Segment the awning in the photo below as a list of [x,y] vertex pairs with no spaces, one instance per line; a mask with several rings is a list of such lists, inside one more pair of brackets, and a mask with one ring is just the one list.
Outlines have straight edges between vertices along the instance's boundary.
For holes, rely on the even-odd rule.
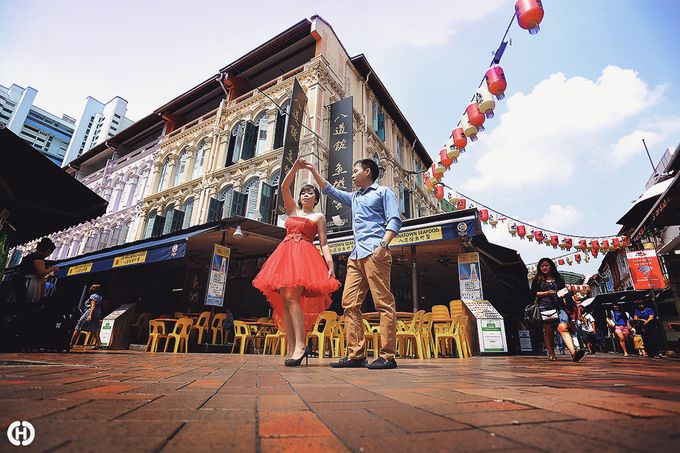
[[652,186],[643,193],[629,208],[616,223],[624,226],[635,227],[641,222],[661,196],[671,184],[672,179],[668,179]]
[[2,128],[0,132],[0,150],[2,162],[0,166],[0,211],[6,209],[10,212],[7,222],[13,231],[9,235],[9,247],[19,244],[56,232],[99,216],[105,213],[107,202],[52,162],[8,129]]
[[621,304],[632,303],[637,300],[645,297],[651,292],[648,290],[632,290],[628,291],[624,291],[608,293],[598,294],[594,297],[592,303],[595,304],[600,304],[609,305],[615,302]]
[[194,236],[220,228],[220,224],[213,224],[212,226],[199,228],[164,237],[149,239],[109,249],[57,263],[59,270],[55,273],[59,277],[65,277],[122,268],[181,258],[185,256],[187,249],[187,240]]
[[664,181],[667,185],[663,192],[654,202],[636,225],[637,227],[631,235],[632,240],[638,240],[648,228],[660,228],[675,225],[680,225],[680,172],[674,178]]

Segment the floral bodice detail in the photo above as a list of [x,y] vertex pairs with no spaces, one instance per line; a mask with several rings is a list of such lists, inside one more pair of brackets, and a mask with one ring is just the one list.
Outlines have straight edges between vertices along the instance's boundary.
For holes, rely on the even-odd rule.
[[287,234],[283,241],[284,242],[292,240],[299,243],[301,239],[312,243],[317,233],[317,228],[314,222],[307,218],[291,216],[286,220],[285,225]]

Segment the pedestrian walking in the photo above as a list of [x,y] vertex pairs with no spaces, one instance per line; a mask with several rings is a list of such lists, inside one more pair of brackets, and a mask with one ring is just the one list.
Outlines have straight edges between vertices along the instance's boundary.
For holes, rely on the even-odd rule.
[[84,310],[76,325],[75,330],[71,338],[70,347],[74,346],[82,330],[90,332],[95,338],[95,344],[94,349],[99,349],[101,342],[99,334],[101,327],[101,321],[102,317],[101,310],[102,300],[100,284],[94,284],[90,286],[88,293],[89,295],[84,305]]

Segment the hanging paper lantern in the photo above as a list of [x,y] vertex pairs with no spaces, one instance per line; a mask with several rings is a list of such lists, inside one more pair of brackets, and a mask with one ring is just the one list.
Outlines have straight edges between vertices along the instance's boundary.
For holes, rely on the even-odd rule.
[[535,229],[530,227],[527,232],[526,235],[527,239],[531,242],[533,242],[533,238],[535,237]]
[[593,248],[591,251],[591,252],[593,256],[593,257],[597,257],[598,255],[598,250],[597,250]]
[[436,171],[437,171],[443,175],[447,168],[446,167],[441,161],[437,161],[436,166]]
[[471,102],[466,109],[466,115],[467,113],[469,123],[478,128],[478,132],[482,132],[484,129],[483,125],[485,120],[485,115],[481,112],[477,103],[475,102]]
[[542,231],[540,230],[536,230],[535,233],[535,238],[538,243],[540,243],[543,241],[544,237],[544,235]]
[[487,70],[485,76],[487,87],[490,93],[496,96],[497,100],[502,100],[504,97],[504,92],[507,88],[507,84],[503,69],[499,66],[493,66]]
[[443,173],[439,171],[439,168],[437,164],[435,163],[433,163],[431,169],[433,178],[438,181],[439,181],[442,179],[443,175]]
[[489,219],[489,213],[488,209],[482,209],[479,211],[480,215],[480,219],[483,223],[487,223]]
[[467,144],[467,138],[464,132],[463,127],[456,127],[452,132],[452,136],[454,145],[461,153],[465,151],[465,147]]
[[463,198],[459,198],[457,201],[456,208],[458,210],[465,210],[466,208],[467,200]]
[[444,186],[439,184],[434,187],[435,197],[439,200],[441,200],[444,196]]
[[440,157],[442,165],[447,169],[451,168],[450,167],[453,163],[453,159],[448,156],[448,152],[445,148],[440,151]]
[[491,228],[496,228],[496,227],[498,223],[498,217],[496,214],[492,213],[489,216],[489,224],[493,227]]
[[566,261],[569,266],[571,266],[573,262],[572,258],[570,257],[566,257]]
[[447,156],[452,159],[453,159],[453,162],[457,162],[457,158],[460,156],[461,152],[459,149],[454,146],[449,147],[449,148],[447,152]]
[[543,241],[544,245],[549,246],[551,245],[551,236],[547,235],[545,235]]
[[619,249],[621,245],[619,238],[614,238],[613,237],[612,242],[614,249]]
[[[597,240],[592,240],[590,244],[591,244],[591,250],[597,253],[598,252],[600,248],[599,241]],[[597,256],[595,253],[594,256]]]
[[544,16],[544,11],[541,0],[517,0],[515,7],[515,12],[518,23],[520,27],[529,31],[529,33],[533,35],[538,33],[540,29],[539,23],[540,24]]
[[606,252],[610,251],[610,245],[608,240],[606,239],[605,238],[602,242],[602,243],[601,247],[604,252]]
[[566,246],[566,242],[564,237],[560,238],[558,245],[561,250],[565,250]]
[[510,222],[508,225],[508,230],[513,237],[515,237],[518,231],[518,228],[516,223],[514,222]]
[[464,135],[472,141],[477,141],[477,137],[478,129],[473,125],[469,121],[467,113],[465,113],[461,119],[461,124],[463,129]]
[[565,241],[565,250],[567,250],[567,251],[571,249],[573,245],[573,239],[571,238],[566,238]]
[[585,239],[581,239],[580,241],[579,239],[579,245],[577,248],[583,251],[589,250],[588,249],[587,241]]
[[558,259],[558,263],[559,265],[563,265],[565,264],[565,260],[563,259]]
[[578,252],[574,257],[577,263],[580,263],[582,258],[580,254]]
[[558,235],[551,235],[550,240],[550,246],[551,244],[554,249],[557,249],[559,243],[559,239]]
[[523,225],[518,225],[517,228],[517,235],[521,238],[519,239],[524,239],[524,238],[526,234],[526,227]]
[[586,253],[584,253],[584,260],[585,262],[589,262],[590,260],[590,258],[588,254]]
[[491,94],[486,86],[482,85],[477,91],[475,95],[475,99],[478,105],[479,111],[485,115],[488,120],[494,117],[495,102],[492,94]]

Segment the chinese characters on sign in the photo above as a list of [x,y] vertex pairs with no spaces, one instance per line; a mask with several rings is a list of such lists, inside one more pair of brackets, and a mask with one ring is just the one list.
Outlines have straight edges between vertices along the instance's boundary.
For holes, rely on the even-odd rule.
[[[351,191],[351,173],[353,153],[353,97],[348,97],[331,105],[331,116],[329,152],[329,175],[328,180],[336,189]],[[352,229],[351,208],[333,200],[327,204],[326,213],[327,223],[330,228],[341,228],[345,230]]]
[[[290,170],[295,162],[298,158],[300,138],[304,113],[306,111],[307,99],[305,93],[296,77],[293,86],[289,116],[286,127],[281,169],[281,177],[279,178],[278,193],[281,193],[281,184],[285,176]],[[286,211],[283,200],[283,197],[279,196],[276,209],[278,215],[285,215]]]
[[[441,226],[437,226],[405,231],[401,231],[395,239],[391,243],[391,247],[407,245],[439,240],[443,239],[443,232]],[[334,242],[328,244],[332,255],[350,253],[354,248],[354,239]]]

